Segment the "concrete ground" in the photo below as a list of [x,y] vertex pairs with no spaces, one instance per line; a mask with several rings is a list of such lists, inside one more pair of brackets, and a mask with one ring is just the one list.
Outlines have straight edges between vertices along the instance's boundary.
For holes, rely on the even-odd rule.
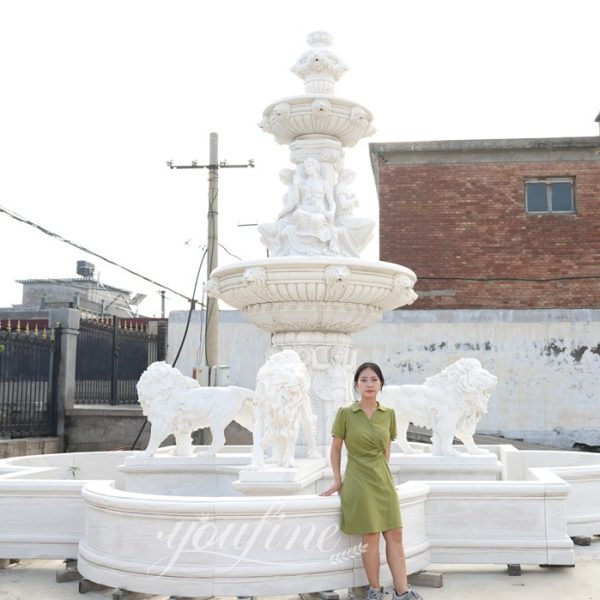
[[[443,573],[443,588],[414,587],[427,600],[549,600],[553,599],[584,600],[600,600],[600,537],[594,537],[590,546],[576,548],[576,566],[571,568],[523,566],[521,576],[509,576],[505,565],[432,565],[429,570]],[[114,590],[90,591],[82,595],[78,592],[79,585],[77,581],[56,583],[55,572],[64,570],[63,562],[54,560],[24,560],[0,571],[0,600],[66,600],[80,598],[87,600],[112,600]],[[340,600],[348,598],[348,590],[339,590]],[[283,596],[276,599],[296,600],[299,596]],[[146,596],[155,600],[168,598],[164,596]],[[392,599],[388,593],[386,600]]]

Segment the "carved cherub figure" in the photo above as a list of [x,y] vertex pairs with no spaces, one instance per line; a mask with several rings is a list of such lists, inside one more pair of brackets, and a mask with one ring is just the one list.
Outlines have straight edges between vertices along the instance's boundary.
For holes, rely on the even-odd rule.
[[340,173],[338,182],[334,188],[334,195],[337,208],[335,220],[338,244],[342,255],[358,257],[360,252],[366,246],[373,236],[374,221],[372,219],[353,216],[353,211],[359,205],[358,198],[347,188],[354,180],[355,175],[353,171],[348,169],[343,169]]
[[286,186],[286,190],[282,198],[283,206],[277,217],[276,222],[264,223],[259,223],[257,228],[261,237],[261,241],[268,249],[271,255],[278,256],[285,254],[285,249],[282,244],[283,240],[283,233],[286,228],[292,224],[292,217],[294,210],[299,206],[299,198],[298,187],[294,180],[295,178],[295,171],[288,168],[284,168],[279,172],[280,181]]
[[315,386],[318,390],[318,394],[325,402],[325,420],[329,428],[334,416],[339,408],[349,404],[352,399],[352,386],[353,364],[356,358],[353,351],[349,357],[349,348],[337,344],[329,349],[327,362],[319,363],[316,351],[313,348],[312,361],[312,368],[315,373]]

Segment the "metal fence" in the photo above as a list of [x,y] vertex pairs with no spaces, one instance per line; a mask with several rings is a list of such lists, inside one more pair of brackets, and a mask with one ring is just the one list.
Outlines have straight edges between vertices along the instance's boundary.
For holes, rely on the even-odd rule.
[[111,319],[81,320],[77,344],[77,350],[75,384],[75,404],[99,404],[122,405],[138,403],[136,385],[141,374],[151,362],[157,360],[158,352],[158,337],[148,333],[145,328],[134,321],[111,318]]
[[9,321],[3,330],[0,321],[0,437],[11,438],[50,436],[56,435],[57,417],[57,390],[60,347],[60,329],[50,331],[28,328],[22,328],[20,322],[14,330]]

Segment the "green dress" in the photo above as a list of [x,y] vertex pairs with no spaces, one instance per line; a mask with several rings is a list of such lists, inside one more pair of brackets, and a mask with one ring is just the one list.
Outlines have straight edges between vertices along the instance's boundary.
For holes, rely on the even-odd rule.
[[398,498],[394,483],[386,457],[386,450],[390,441],[396,438],[396,422],[394,410],[385,407],[378,403],[378,407],[369,419],[357,401],[351,405],[339,409],[332,427],[332,436],[344,439],[347,450],[348,459],[340,492],[342,512],[341,530],[348,534],[361,534],[379,532],[402,527]]

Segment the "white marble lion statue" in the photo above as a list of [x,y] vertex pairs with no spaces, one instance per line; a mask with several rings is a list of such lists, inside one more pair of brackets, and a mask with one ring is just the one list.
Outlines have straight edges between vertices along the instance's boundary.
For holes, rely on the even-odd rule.
[[146,449],[142,452],[141,456],[152,456],[164,439],[170,434],[174,434],[176,441],[176,454],[180,456],[193,456],[192,432],[201,428],[210,428],[212,436],[212,443],[207,451],[209,455],[215,455],[225,444],[224,430],[229,423],[234,420],[251,431],[254,418],[253,402],[254,390],[234,386],[222,387],[201,387],[194,379],[184,376],[180,371],[161,361],[151,364],[141,376],[136,386],[143,413],[151,424],[151,435]]
[[308,371],[297,353],[292,350],[284,350],[270,356],[266,363],[258,370],[257,383],[254,402],[255,418],[253,429],[253,450],[252,469],[264,469],[264,452],[269,445],[272,449],[271,461],[279,466],[289,468],[294,466],[296,440],[301,426],[307,444],[309,457],[317,457],[318,453],[315,440],[315,429],[316,419],[311,409],[309,393],[310,381]]
[[460,454],[452,447],[454,435],[462,442],[470,454],[484,454],[488,451],[477,447],[473,439],[477,424],[482,415],[487,412],[488,401],[497,383],[497,377],[485,370],[476,358],[461,358],[437,374],[426,379],[422,385],[386,385],[380,395],[381,403],[395,410],[398,429],[397,443],[404,453],[413,453],[419,451],[409,445],[406,436],[409,423],[432,429],[432,455],[449,456]]

